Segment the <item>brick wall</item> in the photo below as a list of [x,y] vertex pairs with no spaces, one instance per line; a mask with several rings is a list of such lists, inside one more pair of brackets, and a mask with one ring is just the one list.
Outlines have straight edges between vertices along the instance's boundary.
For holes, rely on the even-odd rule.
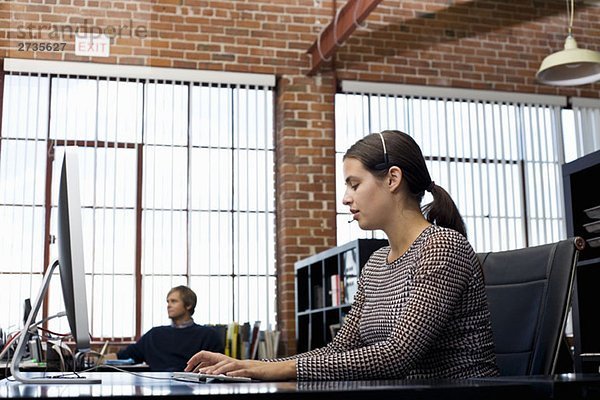
[[[394,82],[410,84],[563,95],[599,98],[600,84],[579,88],[560,89],[535,83],[535,74],[545,56],[563,48],[566,32],[565,1],[528,1],[516,2],[480,0],[476,1],[383,1],[368,19],[366,28],[355,32],[336,60],[337,75],[341,79]],[[600,5],[591,8],[579,1],[576,6],[573,34],[581,48],[600,51]]]
[[276,230],[278,301],[278,320],[282,322],[281,327],[289,355],[295,351],[294,263],[307,256],[335,246],[336,238],[334,117],[333,101],[336,85],[331,73],[312,77],[297,76],[280,78],[277,86],[276,127],[276,205],[277,215]]
[[[418,1],[384,0],[367,19],[366,27],[357,30],[335,56],[335,73],[328,71],[313,77],[304,76],[309,67],[306,51],[324,25],[331,20],[335,2],[331,0],[133,0],[127,1],[97,0],[17,0],[0,2],[0,57],[48,59],[276,74],[278,78],[276,101],[276,154],[278,306],[278,320],[290,353],[294,351],[294,298],[293,265],[296,260],[335,245],[335,181],[333,96],[337,78],[345,79],[590,97],[600,98],[600,84],[574,88],[556,88],[536,84],[534,75],[544,56],[562,48],[566,32],[565,3],[539,0],[515,2],[499,0],[451,1],[434,0]],[[109,58],[90,58],[74,56],[74,37],[64,27],[99,27],[116,35]],[[574,34],[581,48],[600,50],[600,6],[593,7],[577,1]],[[19,43],[66,42],[63,52],[18,51]]]

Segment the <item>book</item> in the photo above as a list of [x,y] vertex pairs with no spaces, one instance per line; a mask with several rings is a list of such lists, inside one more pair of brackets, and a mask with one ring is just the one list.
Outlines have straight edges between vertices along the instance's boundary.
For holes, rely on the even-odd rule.
[[232,339],[232,357],[240,359],[239,333],[239,325],[236,321],[233,326]]
[[323,306],[323,287],[320,285],[315,285],[312,290],[313,296],[313,301],[312,308],[316,309],[317,308],[322,308]]
[[273,331],[269,329],[264,332],[265,354],[264,358],[273,359],[277,358],[278,354],[278,348],[280,336],[280,331]]
[[223,348],[226,348],[227,342],[227,337],[228,325],[224,324],[218,324],[214,325],[205,325],[213,329],[218,335],[223,345]]
[[249,359],[256,359],[258,351],[259,334],[261,321],[255,321],[252,333],[250,344],[250,350]]
[[343,272],[344,276],[349,277],[354,277],[358,276],[359,270],[357,259],[356,249],[352,249],[343,253]]
[[334,306],[339,306],[341,303],[341,291],[340,278],[338,274],[335,274],[330,276],[331,288],[330,292],[331,298],[331,305]]
[[358,255],[357,257],[356,248],[351,250],[347,251],[343,254],[344,267],[343,292],[342,298],[342,302],[346,304],[350,304],[352,303],[358,287],[359,266],[357,261]]
[[227,331],[225,347],[225,355],[231,357],[235,358],[239,358],[238,349],[238,343],[239,339],[238,335],[239,331],[239,324],[236,322],[231,322],[228,326]]
[[250,349],[250,342],[243,342],[243,340],[240,344],[241,348],[240,349],[240,359],[245,360],[245,359],[249,359]]
[[278,351],[280,338],[281,332],[279,331],[273,331],[272,339],[273,345],[273,357],[276,358],[277,358],[279,354]]
[[242,359],[246,359],[250,358],[250,351],[251,331],[251,327],[249,322],[245,322],[240,328],[239,334],[240,338],[240,347],[241,345],[240,358]]
[[258,359],[263,359],[272,358],[267,356],[266,345],[265,341],[259,341],[258,346]]

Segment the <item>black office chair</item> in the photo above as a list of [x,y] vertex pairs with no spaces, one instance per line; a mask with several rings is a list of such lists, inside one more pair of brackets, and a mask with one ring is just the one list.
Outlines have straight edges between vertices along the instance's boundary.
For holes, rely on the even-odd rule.
[[548,375],[554,373],[565,324],[570,303],[578,251],[583,249],[585,241],[581,238],[573,238],[551,244],[509,251],[484,253],[478,255],[483,267],[486,289],[491,316],[492,328],[495,341],[497,362],[502,376],[527,375]]

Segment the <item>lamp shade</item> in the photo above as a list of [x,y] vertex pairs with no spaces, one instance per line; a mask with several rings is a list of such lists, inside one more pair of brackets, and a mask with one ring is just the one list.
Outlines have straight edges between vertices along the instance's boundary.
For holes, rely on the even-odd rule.
[[572,86],[593,83],[600,79],[600,52],[578,48],[575,40],[570,34],[566,39],[564,49],[549,55],[544,59],[536,76],[541,83],[560,86]]

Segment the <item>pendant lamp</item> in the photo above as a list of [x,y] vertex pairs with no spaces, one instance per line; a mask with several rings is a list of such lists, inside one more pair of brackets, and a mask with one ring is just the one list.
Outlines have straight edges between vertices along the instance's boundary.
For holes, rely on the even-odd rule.
[[559,51],[549,55],[544,59],[536,75],[537,80],[541,83],[559,86],[571,86],[589,84],[600,80],[600,52],[578,48],[575,40],[572,35],[572,31],[574,8],[574,0],[567,0],[567,14],[569,23],[568,30],[568,35],[565,41],[564,50]]

